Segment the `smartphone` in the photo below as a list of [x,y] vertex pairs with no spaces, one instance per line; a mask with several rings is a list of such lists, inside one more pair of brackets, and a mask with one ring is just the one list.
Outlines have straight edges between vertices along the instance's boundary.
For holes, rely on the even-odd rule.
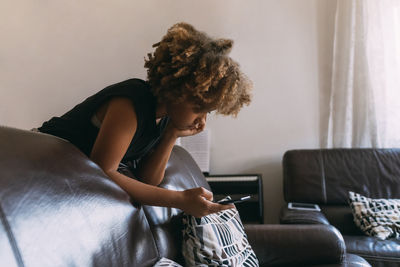
[[306,210],[317,211],[321,211],[319,205],[310,203],[300,203],[290,202],[288,203],[288,207],[289,209]]
[[247,195],[249,196],[239,197],[241,198],[235,198],[227,200],[220,200],[215,203],[221,204],[224,204],[239,203],[249,200],[250,200],[251,196]]

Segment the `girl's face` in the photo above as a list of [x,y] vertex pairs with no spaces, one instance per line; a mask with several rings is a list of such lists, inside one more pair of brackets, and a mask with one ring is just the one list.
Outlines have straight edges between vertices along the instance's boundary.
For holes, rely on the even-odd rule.
[[203,124],[205,127],[208,112],[204,111],[205,112],[195,112],[194,107],[191,103],[187,102],[184,102],[176,104],[167,104],[167,113],[169,117],[171,122],[177,129],[182,130],[195,129],[201,127]]

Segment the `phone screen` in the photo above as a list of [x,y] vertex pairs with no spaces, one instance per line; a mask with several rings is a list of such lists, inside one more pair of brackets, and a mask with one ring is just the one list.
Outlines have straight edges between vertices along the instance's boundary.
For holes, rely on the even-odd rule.
[[319,211],[321,210],[317,204],[309,203],[297,203],[289,202],[288,204],[288,208],[290,209],[307,210]]
[[315,204],[299,203],[292,203],[292,207],[307,208],[315,208]]

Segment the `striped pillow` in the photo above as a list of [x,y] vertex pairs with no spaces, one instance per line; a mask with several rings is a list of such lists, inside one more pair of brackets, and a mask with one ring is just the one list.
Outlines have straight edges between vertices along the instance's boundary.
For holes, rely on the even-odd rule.
[[174,261],[164,257],[163,257],[152,267],[182,267],[182,266]]
[[186,214],[183,215],[183,247],[182,252],[187,266],[222,266],[226,267],[231,266],[259,266],[258,260],[248,241],[245,231],[236,208],[215,213],[199,218]]

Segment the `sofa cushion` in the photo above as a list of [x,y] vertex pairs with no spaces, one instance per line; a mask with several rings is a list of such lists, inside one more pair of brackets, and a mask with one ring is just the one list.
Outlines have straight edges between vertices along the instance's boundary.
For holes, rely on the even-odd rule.
[[360,228],[356,226],[353,219],[353,215],[351,209],[349,205],[320,205],[321,211],[323,212],[330,224],[337,228],[342,234],[355,235],[364,235]]
[[210,214],[201,218],[198,218],[184,213],[183,220],[184,227],[183,232],[183,254],[185,259],[186,265],[191,266],[205,265],[210,266],[259,266],[258,260],[248,241],[245,231],[236,208],[232,208],[216,213]]
[[343,235],[344,240],[346,245],[346,252],[359,255],[368,261],[371,265],[375,267],[382,266],[400,266],[400,259],[399,255],[400,249],[400,239],[395,239],[393,238],[385,240],[381,240],[377,238],[369,236]]
[[[361,256],[349,253],[346,253],[342,264],[339,266],[348,267],[371,267],[370,263],[362,257]],[[320,267],[319,265],[317,266],[313,266],[316,267]],[[377,267],[376,265],[375,267]]]
[[349,203],[353,213],[355,224],[366,234],[384,240],[391,237],[400,238],[400,199],[375,199],[369,198],[355,192],[349,191]]

